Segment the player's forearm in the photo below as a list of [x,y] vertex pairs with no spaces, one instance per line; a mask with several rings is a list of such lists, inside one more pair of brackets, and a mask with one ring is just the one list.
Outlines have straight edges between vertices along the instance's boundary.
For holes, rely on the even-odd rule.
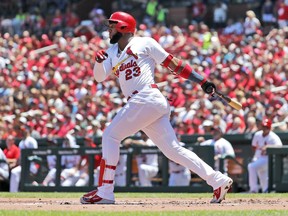
[[167,58],[163,63],[163,67],[164,66],[168,68],[176,75],[178,75],[186,79],[188,79],[201,85],[207,80],[204,77],[198,73],[187,63],[186,63],[179,59],[170,55]]
[[106,71],[103,63],[98,63],[96,62],[94,66],[93,71],[94,77],[97,82],[103,82],[106,78],[108,75],[108,73]]
[[162,64],[163,66],[169,68],[173,74],[178,75],[186,79],[188,79],[199,84],[201,84],[200,85],[204,92],[211,95],[212,94],[216,91],[216,87],[214,83],[208,81],[201,75],[196,72],[188,63],[182,62],[183,61],[179,59],[174,57],[170,54],[169,54]]

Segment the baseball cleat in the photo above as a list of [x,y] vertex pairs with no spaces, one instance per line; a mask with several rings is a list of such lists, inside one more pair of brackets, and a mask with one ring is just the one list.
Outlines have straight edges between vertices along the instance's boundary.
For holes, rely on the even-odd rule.
[[209,202],[212,203],[221,203],[225,198],[225,196],[231,187],[233,183],[233,180],[231,178],[227,178],[229,179],[220,187],[215,190],[214,191],[213,197],[211,201]]
[[80,199],[80,203],[83,204],[114,204],[115,202],[114,200],[110,200],[102,198],[97,195],[97,190],[92,190],[94,191],[89,192],[81,197]]

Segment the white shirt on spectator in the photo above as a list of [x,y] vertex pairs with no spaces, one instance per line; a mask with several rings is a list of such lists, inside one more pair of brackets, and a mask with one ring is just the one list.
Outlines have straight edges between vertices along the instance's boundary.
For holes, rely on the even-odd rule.
[[227,10],[228,8],[226,4],[222,3],[221,2],[221,6],[214,9],[214,22],[225,22],[227,18]]
[[260,26],[261,25],[259,20],[255,17],[251,19],[250,18],[246,18],[244,23],[245,35],[247,35],[251,34],[256,33],[257,30]]

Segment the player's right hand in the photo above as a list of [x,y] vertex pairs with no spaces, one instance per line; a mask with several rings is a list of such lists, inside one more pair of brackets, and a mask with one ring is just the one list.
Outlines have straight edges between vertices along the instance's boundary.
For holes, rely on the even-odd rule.
[[106,58],[107,60],[108,55],[105,50],[98,50],[100,51],[96,52],[96,56],[95,59],[98,63],[102,63]]

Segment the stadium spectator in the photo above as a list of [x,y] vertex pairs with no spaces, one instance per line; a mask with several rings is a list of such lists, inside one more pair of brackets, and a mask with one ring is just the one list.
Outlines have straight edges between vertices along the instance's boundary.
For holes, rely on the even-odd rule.
[[288,26],[288,3],[284,1],[280,1],[280,4],[278,8],[277,9],[278,16],[277,19],[278,24],[279,28],[283,28]]
[[203,0],[195,0],[194,2],[193,0],[191,7],[190,5],[191,13],[190,11],[191,17],[191,24],[198,23],[204,22],[203,21],[205,17],[207,12],[207,8],[205,4],[204,5]]
[[262,21],[264,26],[268,26],[271,25],[276,22],[275,13],[274,15],[275,11],[274,8],[275,10],[274,3],[270,0],[265,0],[265,1],[262,6],[261,9]]
[[227,15],[228,7],[225,2],[221,1],[217,1],[213,9],[213,25],[215,29],[224,28],[226,25],[227,19]]
[[246,17],[244,23],[244,29],[245,35],[246,37],[253,36],[255,34],[257,34],[257,30],[260,30],[261,24],[259,20],[256,16],[255,12],[251,10],[248,10],[246,13]]
[[15,144],[15,140],[13,136],[14,135],[9,135],[6,139],[6,148],[4,150],[4,154],[6,157],[7,161],[9,165],[9,168],[10,170],[14,168],[17,164],[17,162],[20,156],[20,151],[19,147]]
[[157,17],[157,12],[158,0],[148,0],[146,4],[144,19],[143,18],[144,23],[148,25],[150,27],[154,25],[156,21]]
[[157,8],[156,23],[161,25],[166,26],[167,17],[169,14],[169,9],[165,8],[162,4],[158,4]]
[[244,133],[255,133],[258,129],[256,122],[256,118],[253,116],[249,116],[247,119],[246,125],[246,129],[245,127]]

